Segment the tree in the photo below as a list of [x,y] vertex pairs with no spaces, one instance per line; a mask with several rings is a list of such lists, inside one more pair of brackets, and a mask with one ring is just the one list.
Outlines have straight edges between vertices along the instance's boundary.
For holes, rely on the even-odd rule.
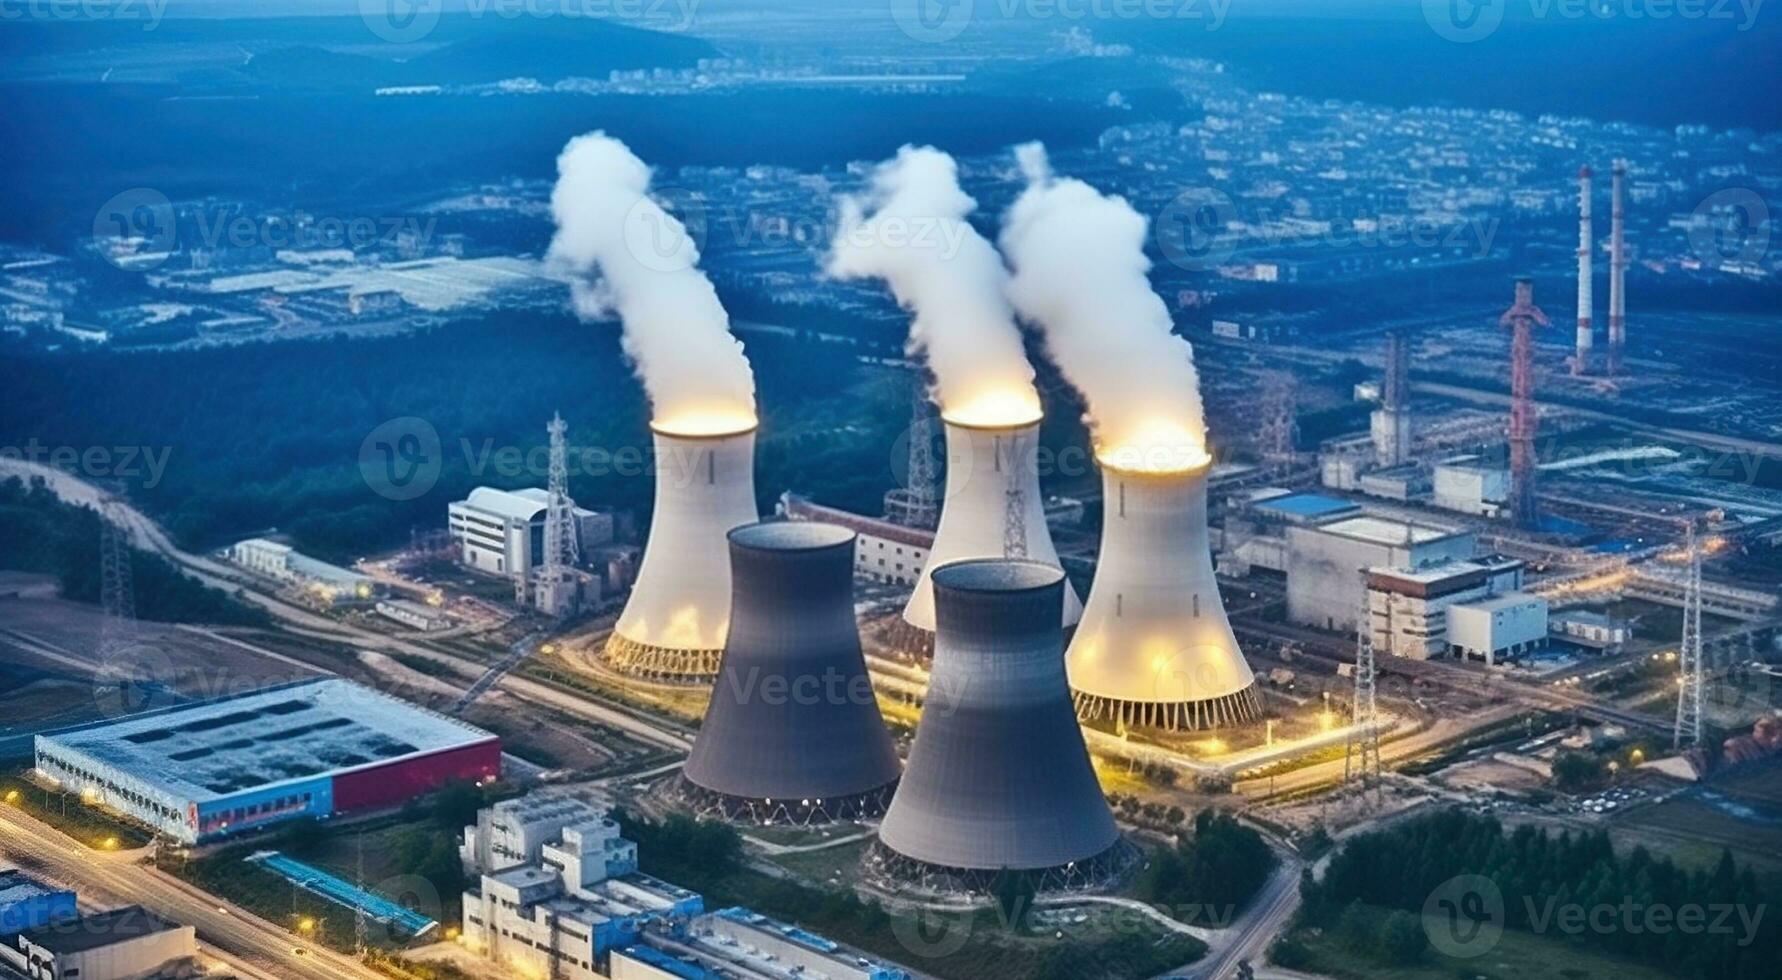
[[1018,933],[1026,931],[1026,921],[1037,892],[1032,876],[1023,871],[1002,868],[992,882],[992,890],[1002,920],[1010,931]]
[[1377,944],[1383,958],[1394,965],[1412,965],[1420,960],[1429,941],[1418,916],[1403,910],[1393,910],[1385,919],[1381,926]]

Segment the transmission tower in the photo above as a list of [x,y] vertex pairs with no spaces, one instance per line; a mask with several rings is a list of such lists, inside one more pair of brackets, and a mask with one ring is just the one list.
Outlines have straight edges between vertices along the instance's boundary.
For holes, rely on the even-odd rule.
[[1686,576],[1683,625],[1679,654],[1680,668],[1678,698],[1673,743],[1675,749],[1698,745],[1702,737],[1703,718],[1704,662],[1701,621],[1702,605],[1702,553],[1695,520],[1691,519],[1687,524],[1686,541],[1688,566]]
[[554,615],[563,615],[573,611],[576,582],[575,568],[579,560],[575,520],[575,506],[567,491],[567,471],[566,422],[555,412],[547,427],[549,438],[549,461],[542,565],[538,574],[537,605],[541,610]]
[[888,491],[885,497],[886,517],[897,524],[932,531],[938,524],[937,477],[933,446],[934,420],[923,380],[919,374],[912,385],[910,423],[908,431],[908,460],[905,486]]
[[1344,781],[1359,779],[1364,789],[1371,784],[1377,788],[1380,776],[1380,762],[1374,651],[1371,622],[1364,582],[1362,611],[1357,630],[1356,654],[1352,708],[1352,726],[1346,741]]
[[1270,372],[1265,379],[1262,394],[1261,424],[1258,437],[1261,454],[1275,472],[1280,473],[1290,469],[1294,460],[1297,437],[1297,391],[1294,377],[1288,372]]
[[100,653],[102,662],[111,662],[127,656],[127,649],[134,640],[135,615],[130,543],[124,527],[123,509],[111,501],[100,506],[100,543],[102,620],[100,643]]

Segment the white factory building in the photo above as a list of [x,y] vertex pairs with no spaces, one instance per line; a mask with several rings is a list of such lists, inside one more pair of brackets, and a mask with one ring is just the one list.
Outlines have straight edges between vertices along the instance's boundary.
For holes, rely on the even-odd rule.
[[452,624],[452,618],[439,608],[405,599],[386,599],[376,602],[375,611],[386,618],[423,632],[430,632],[449,628]]
[[1496,516],[1505,506],[1510,494],[1510,474],[1507,466],[1493,463],[1478,455],[1463,455],[1442,460],[1433,466],[1433,505],[1439,508],[1477,516]]
[[1309,526],[1291,526],[1286,529],[1288,617],[1292,622],[1330,630],[1355,630],[1360,617],[1364,595],[1363,570],[1377,567],[1411,569],[1472,557],[1476,549],[1476,534],[1469,530],[1370,516],[1356,516]]
[[1449,649],[1460,659],[1481,659],[1488,665],[1494,665],[1501,660],[1513,659],[1544,645],[1548,631],[1548,605],[1546,599],[1526,593],[1515,592],[1451,607],[1447,612]]
[[1523,586],[1524,564],[1517,560],[1493,556],[1449,561],[1414,568],[1374,567],[1367,570],[1368,607],[1372,642],[1377,653],[1423,660],[1451,653],[1448,612],[1454,607],[1517,592]]
[[[460,563],[472,569],[517,580],[528,581],[534,571],[544,560],[544,524],[550,494],[542,488],[526,488],[512,491],[480,486],[471,491],[466,499],[448,504],[448,529]],[[614,520],[612,514],[575,507],[574,511],[578,550],[585,555],[594,548],[614,541]]]
[[817,504],[801,496],[787,492],[781,495],[777,509],[780,515],[792,520],[816,521],[839,525],[856,533],[854,572],[856,578],[874,582],[914,587],[929,556],[935,532],[897,524],[887,520],[862,516],[840,509]]
[[12,967],[20,976],[58,980],[134,980],[138,978],[193,975],[197,954],[194,927],[168,921],[138,906],[129,906],[37,926],[0,937],[0,964]]
[[228,559],[241,567],[303,590],[329,602],[367,601],[380,590],[379,584],[369,576],[303,555],[288,545],[263,538],[250,538],[232,545],[225,553]]

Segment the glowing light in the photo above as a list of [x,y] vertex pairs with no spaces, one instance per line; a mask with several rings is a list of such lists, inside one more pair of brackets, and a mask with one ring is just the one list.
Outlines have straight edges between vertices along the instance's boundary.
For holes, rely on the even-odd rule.
[[1334,727],[1335,719],[1335,714],[1327,709],[1319,714],[1318,720],[1321,731],[1328,732]]
[[1041,418],[1042,412],[1036,393],[1029,389],[1002,389],[981,393],[962,404],[945,407],[942,414],[946,421],[972,427],[1010,427],[1035,423]]
[[1205,448],[1204,439],[1173,420],[1153,418],[1131,431],[1097,446],[1097,459],[1105,466],[1124,471],[1166,473],[1189,471],[1209,465],[1211,458]]
[[19,798],[20,794],[17,789],[12,789],[7,792],[4,799],[9,803],[16,802]]
[[315,920],[306,916],[297,923],[299,931],[307,933],[313,931],[315,927]]
[[758,424],[757,418],[750,412],[732,408],[728,409],[694,409],[673,413],[664,418],[652,421],[651,428],[658,433],[670,436],[695,437],[708,437],[734,435],[753,430]]
[[101,847],[106,850],[116,850],[119,846],[119,840],[114,836],[108,837],[101,841]]

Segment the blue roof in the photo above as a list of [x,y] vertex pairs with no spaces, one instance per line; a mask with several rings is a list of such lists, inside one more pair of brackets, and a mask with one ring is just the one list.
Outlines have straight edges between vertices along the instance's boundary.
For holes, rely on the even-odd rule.
[[1297,493],[1267,499],[1255,505],[1258,509],[1270,510],[1301,517],[1318,517],[1358,509],[1358,505],[1344,500],[1311,493]]
[[639,945],[632,945],[621,950],[626,956],[687,980],[706,980],[716,975],[700,966],[687,963],[651,947]]

